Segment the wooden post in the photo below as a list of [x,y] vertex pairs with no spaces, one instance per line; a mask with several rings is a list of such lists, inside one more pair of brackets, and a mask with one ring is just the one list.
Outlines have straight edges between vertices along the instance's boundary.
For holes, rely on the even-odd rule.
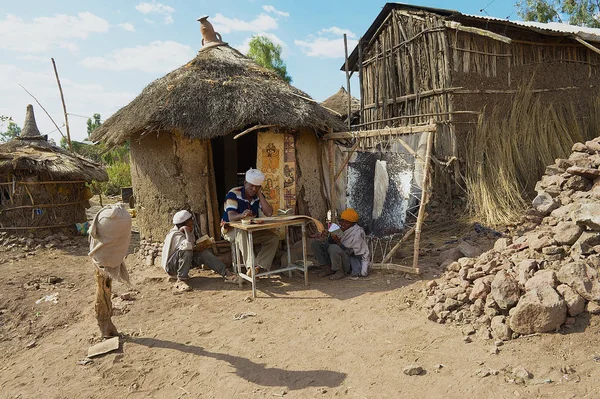
[[359,123],[362,124],[364,123],[364,90],[363,85],[364,87],[363,78],[363,64],[362,41],[362,36],[358,42],[358,50],[359,72],[359,78],[360,100],[360,108]]
[[[335,157],[335,151],[334,153],[335,147],[334,140],[328,140],[328,146],[329,168],[329,172],[330,194],[330,206],[332,213],[332,217],[334,217],[336,213],[336,209],[335,180],[334,175],[335,161],[334,163]],[[329,133],[332,133],[331,128]]]
[[433,132],[428,132],[426,152],[425,163],[424,161],[423,169],[422,192],[417,221],[415,228],[415,235],[413,259],[413,268],[418,268],[420,235],[425,212],[425,207],[428,201],[428,185],[430,170],[430,163],[433,144]]
[[68,116],[62,88],[59,78],[55,62],[53,58],[51,58],[56,78],[60,93],[62,103],[64,112],[66,131],[67,137],[67,141],[70,152],[73,153],[73,152],[70,135],[70,130],[68,120]]
[[95,278],[97,287],[96,294],[96,300],[95,307],[96,317],[102,337],[109,337],[118,335],[118,332],[111,320],[112,312],[111,292],[112,284],[112,279],[104,275],[95,267]]
[[213,233],[213,237],[220,233],[219,227],[220,223],[219,202],[217,198],[216,187],[216,178],[214,168],[214,164],[212,146],[212,142],[208,139],[208,174],[207,178],[209,182],[209,186],[210,190],[206,193],[208,194],[210,199],[207,209],[209,217],[209,230],[212,226]]
[[345,56],[345,68],[347,88],[348,98],[348,111],[347,109],[348,115],[347,114],[348,129],[350,132],[351,128],[351,96],[350,79],[348,59],[348,55],[347,36],[345,32],[343,35],[344,42]]

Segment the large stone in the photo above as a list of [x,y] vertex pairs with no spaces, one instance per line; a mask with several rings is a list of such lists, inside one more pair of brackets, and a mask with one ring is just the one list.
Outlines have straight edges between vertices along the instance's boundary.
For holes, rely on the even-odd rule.
[[501,340],[506,341],[510,340],[512,336],[512,332],[509,326],[505,322],[507,317],[503,316],[496,316],[492,318],[491,324],[491,328],[492,336],[497,339]]
[[525,290],[528,291],[538,288],[542,286],[546,286],[554,288],[558,285],[558,281],[554,270],[539,270],[535,275],[526,282],[525,286]]
[[581,235],[583,231],[582,227],[574,223],[565,221],[559,223],[555,226],[553,230],[555,235],[554,238],[556,242],[560,245],[573,245]]
[[594,140],[589,140],[591,141],[586,141],[586,143],[585,144],[588,149],[588,152],[591,153],[596,153],[600,151],[600,143]]
[[578,210],[573,213],[573,217],[575,222],[579,225],[584,226],[590,229],[596,231],[600,231],[600,204],[596,203],[587,203],[581,205]]
[[575,142],[572,147],[571,152],[576,154],[571,154],[571,156],[576,157],[583,157],[587,158],[589,149],[588,148],[585,143]]
[[474,258],[482,254],[483,252],[479,247],[473,244],[471,244],[465,241],[463,241],[459,244],[458,248],[461,253],[466,257],[470,258]]
[[494,250],[498,252],[504,251],[506,249],[512,244],[512,239],[509,237],[502,237],[504,238],[499,238],[494,244]]
[[557,273],[557,278],[559,282],[568,285],[580,295],[587,300],[593,300],[594,297],[593,293],[595,288],[592,282],[593,277],[597,276],[597,272],[586,264],[585,262],[579,261],[564,264]]
[[565,284],[560,284],[556,289],[565,301],[567,306],[568,312],[570,316],[574,317],[581,313],[585,310],[585,301],[583,297],[582,297],[570,287]]
[[462,252],[457,248],[452,248],[441,252],[438,257],[437,261],[440,265],[446,261],[451,260],[452,262],[456,261],[463,256]]
[[541,252],[541,250],[545,247],[551,246],[555,244],[555,240],[551,237],[546,235],[542,235],[538,237],[532,237],[529,242],[529,245],[531,249]]
[[555,210],[551,213],[551,216],[559,220],[565,220],[563,221],[573,220],[573,216],[580,208],[581,204],[574,202],[560,207]]
[[509,324],[511,329],[518,334],[527,334],[549,332],[554,330],[559,327],[565,322],[567,313],[567,304],[553,288],[544,286],[527,292],[522,296],[517,305],[511,312],[510,322]]
[[534,199],[532,203],[533,208],[539,212],[543,216],[548,216],[551,212],[559,207],[559,203],[556,201],[554,199],[551,195],[546,192],[540,192]]
[[478,299],[485,300],[490,292],[491,288],[491,281],[493,280],[493,276],[486,276],[478,279],[474,281],[473,287],[469,296],[469,301],[473,302]]
[[600,177],[600,171],[596,168],[592,168],[576,166],[572,166],[567,169],[567,173],[571,173],[570,174],[579,176],[592,180],[598,177]]
[[509,309],[519,302],[520,291],[518,283],[512,276],[502,269],[496,275],[491,284],[491,295],[501,309]]
[[577,241],[573,244],[571,248],[571,252],[574,258],[583,257],[589,255],[595,251],[594,248],[595,246],[600,245],[600,235],[596,232],[588,232],[586,231],[581,234]]

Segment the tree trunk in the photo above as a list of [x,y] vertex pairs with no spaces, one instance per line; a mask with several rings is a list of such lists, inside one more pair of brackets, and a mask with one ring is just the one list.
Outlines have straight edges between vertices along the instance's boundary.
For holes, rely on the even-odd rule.
[[95,269],[95,277],[97,285],[95,309],[99,328],[103,337],[109,337],[118,335],[118,332],[111,320],[112,312],[111,292],[112,284],[112,279],[104,275],[97,269]]

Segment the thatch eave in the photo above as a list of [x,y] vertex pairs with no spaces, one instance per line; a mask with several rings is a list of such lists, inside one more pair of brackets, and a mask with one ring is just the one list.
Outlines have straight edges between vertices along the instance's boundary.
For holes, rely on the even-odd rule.
[[229,46],[219,46],[200,52],[192,61],[149,84],[133,101],[118,111],[93,132],[92,140],[106,142],[109,146],[120,144],[140,134],[164,131],[181,131],[187,137],[204,139],[227,135],[254,125],[273,125],[288,129],[311,128],[321,131],[346,129],[344,125],[316,102],[307,99],[308,95],[288,84],[273,72],[258,65],[248,58]]

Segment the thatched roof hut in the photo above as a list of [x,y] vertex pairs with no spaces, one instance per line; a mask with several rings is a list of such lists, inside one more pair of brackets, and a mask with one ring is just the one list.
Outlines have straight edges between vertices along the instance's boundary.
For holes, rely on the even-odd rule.
[[[343,121],[347,121],[348,113],[348,93],[344,87],[342,86],[336,93],[325,100],[321,104],[321,105],[338,113]],[[350,102],[351,120],[352,124],[356,124],[359,117],[360,109],[360,101],[351,95]]]
[[[259,167],[268,173],[264,191],[279,208],[293,208],[297,211],[323,217],[328,207],[321,185],[323,172],[321,161],[315,162],[315,153],[319,153],[322,144],[318,139],[323,133],[344,128],[342,123],[303,92],[288,84],[274,72],[259,65],[236,50],[222,43],[204,47],[193,60],[150,84],[129,104],[118,111],[93,132],[92,139],[116,146],[130,139],[132,175],[140,233],[144,238],[158,241],[163,239],[171,223],[171,214],[180,209],[188,209],[197,216],[202,233],[220,237],[219,224],[224,196],[228,190],[240,184],[244,172],[250,167]],[[240,139],[232,138],[242,132]]]
[[319,131],[344,127],[340,123],[306,94],[287,83],[274,72],[261,66],[231,47],[224,45],[202,51],[190,62],[151,83],[130,103],[118,111],[93,132],[92,141],[102,140],[111,145],[119,144],[134,137],[160,131],[180,131],[188,138],[207,139],[222,136],[256,125],[275,125],[284,129],[310,128]]
[[107,173],[98,165],[88,160],[79,157],[49,142],[46,135],[41,135],[36,124],[32,105],[28,105],[25,122],[20,136],[0,145],[0,230],[28,230],[53,228],[71,226],[76,222],[86,222],[85,207],[87,203],[85,183],[108,180]]

